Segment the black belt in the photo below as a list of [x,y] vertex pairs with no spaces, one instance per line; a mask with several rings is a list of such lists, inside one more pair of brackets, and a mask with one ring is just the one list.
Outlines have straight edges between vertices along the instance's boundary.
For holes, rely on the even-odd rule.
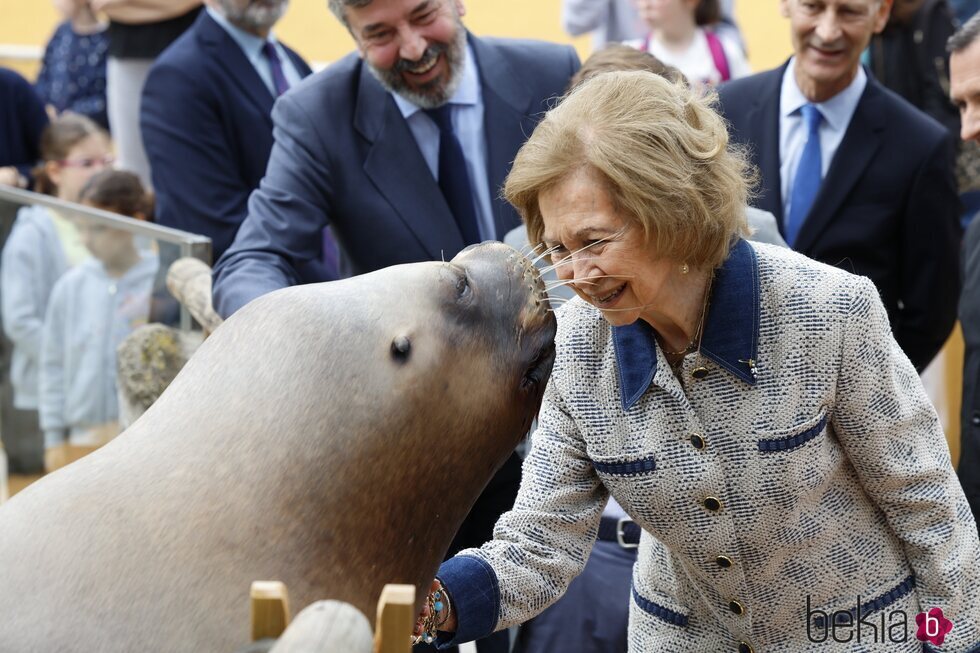
[[641,528],[628,517],[619,518],[603,516],[600,521],[598,533],[598,539],[600,540],[616,542],[624,548],[630,549],[638,547],[640,538]]

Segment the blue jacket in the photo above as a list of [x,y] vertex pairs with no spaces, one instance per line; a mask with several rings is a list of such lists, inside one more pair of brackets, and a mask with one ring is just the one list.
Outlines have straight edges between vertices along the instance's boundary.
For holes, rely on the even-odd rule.
[[140,261],[119,278],[110,277],[97,259],[89,258],[69,271],[56,283],[51,295],[43,330],[39,392],[39,416],[47,447],[62,444],[65,433],[74,428],[84,429],[115,421],[118,416],[116,384],[116,350],[120,343],[134,330],[148,321],[151,293],[158,266],[156,254],[144,253]]
[[66,256],[49,210],[38,206],[29,206],[21,209],[4,247],[0,261],[0,297],[4,330],[14,346],[11,363],[11,381],[14,392],[14,405],[21,409],[37,409],[38,375],[43,321],[51,292],[56,282],[68,268]]

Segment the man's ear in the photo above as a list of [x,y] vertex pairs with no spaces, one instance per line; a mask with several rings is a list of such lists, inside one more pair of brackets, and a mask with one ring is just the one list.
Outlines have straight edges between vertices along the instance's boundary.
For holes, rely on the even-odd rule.
[[880,0],[879,6],[876,10],[876,14],[874,18],[874,33],[877,34],[881,33],[888,21],[892,8],[893,0]]

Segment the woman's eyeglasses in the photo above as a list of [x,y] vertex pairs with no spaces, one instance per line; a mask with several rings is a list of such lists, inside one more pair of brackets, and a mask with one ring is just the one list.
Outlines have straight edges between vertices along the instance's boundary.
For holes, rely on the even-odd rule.
[[92,168],[97,166],[108,167],[112,165],[115,161],[114,157],[110,155],[101,157],[74,159],[67,159],[56,162],[64,167],[74,167],[86,169]]

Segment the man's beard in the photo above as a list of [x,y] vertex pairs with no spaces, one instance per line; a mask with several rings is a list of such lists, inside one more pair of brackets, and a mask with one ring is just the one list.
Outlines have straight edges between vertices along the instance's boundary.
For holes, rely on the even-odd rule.
[[[466,58],[466,30],[457,16],[456,21],[456,32],[452,41],[447,44],[440,43],[430,45],[417,61],[399,59],[390,69],[384,70],[377,68],[365,60],[368,69],[381,85],[389,91],[400,95],[422,109],[432,109],[443,105],[454,95],[461,81]],[[447,81],[440,76],[424,84],[411,86],[406,82],[402,74],[405,70],[421,68],[433,63],[440,55],[444,56],[448,67],[449,76]]]
[[240,0],[218,0],[226,18],[233,24],[246,30],[269,30],[284,14],[288,4],[288,0],[247,0],[242,7]]

